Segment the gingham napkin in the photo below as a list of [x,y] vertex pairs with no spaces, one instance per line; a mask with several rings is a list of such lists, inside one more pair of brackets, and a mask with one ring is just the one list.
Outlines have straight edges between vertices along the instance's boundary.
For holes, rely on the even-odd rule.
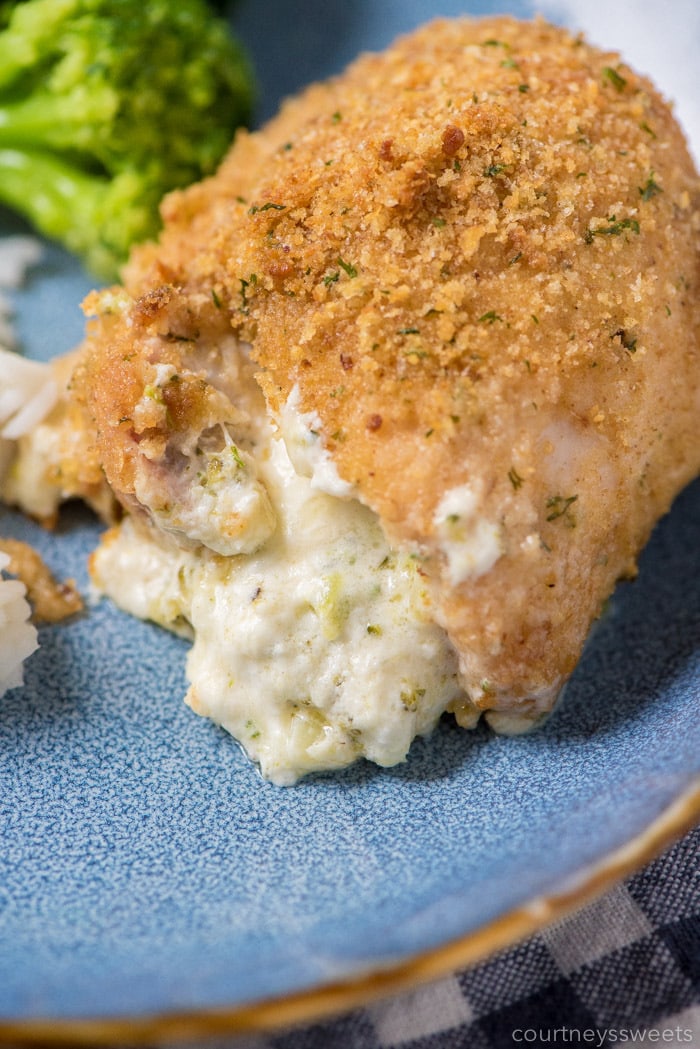
[[260,1037],[218,1038],[186,1045],[186,1049],[516,1049],[550,1046],[700,1047],[700,827],[637,874],[579,912],[481,964],[404,995],[376,1003],[328,1021]]

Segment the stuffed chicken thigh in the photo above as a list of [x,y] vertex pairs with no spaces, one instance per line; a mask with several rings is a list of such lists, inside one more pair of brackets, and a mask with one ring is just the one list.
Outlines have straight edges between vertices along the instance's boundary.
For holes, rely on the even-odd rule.
[[448,708],[468,727],[485,711],[496,728],[519,731],[547,713],[576,664],[592,623],[620,577],[634,575],[637,554],[676,493],[700,471],[700,200],[698,178],[670,108],[652,85],[620,60],[547,23],[496,19],[436,21],[286,104],[279,116],[255,135],[241,133],[216,177],[166,199],[161,241],[135,251],[121,287],[94,294],[87,306],[94,316],[69,395],[86,437],[86,472],[97,462],[130,517],[95,556],[95,577],[125,608],[194,632],[190,702],[232,729],[271,777],[285,783],[308,769],[344,764],[362,754],[389,765]]

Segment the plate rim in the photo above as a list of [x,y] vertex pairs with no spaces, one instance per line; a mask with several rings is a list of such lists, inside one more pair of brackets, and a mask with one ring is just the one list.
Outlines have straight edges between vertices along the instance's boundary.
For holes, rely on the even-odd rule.
[[0,1020],[0,1043],[51,1046],[105,1046],[120,1040],[137,1046],[149,1044],[154,1039],[189,1039],[227,1035],[264,1034],[285,1027],[318,1021],[411,989],[446,976],[452,971],[473,965],[531,935],[555,921],[567,917],[643,867],[700,823],[700,775],[641,831],[597,861],[566,878],[552,891],[531,899],[466,934],[431,949],[382,965],[370,965],[361,973],[341,981],[331,981],[287,995],[276,996],[234,1006],[181,1012],[177,1011],[110,1018],[53,1018],[49,1016],[26,1020]]

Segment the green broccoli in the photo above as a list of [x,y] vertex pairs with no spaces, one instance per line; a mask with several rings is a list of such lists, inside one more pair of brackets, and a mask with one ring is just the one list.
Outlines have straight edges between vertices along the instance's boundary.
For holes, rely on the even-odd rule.
[[236,127],[248,120],[252,102],[252,75],[245,54],[222,20],[202,0],[29,0],[12,4],[0,4],[0,201],[27,217],[41,233],[64,244],[100,276],[113,277],[132,243],[155,236],[160,226],[158,207],[164,193],[212,173],[230,142]]

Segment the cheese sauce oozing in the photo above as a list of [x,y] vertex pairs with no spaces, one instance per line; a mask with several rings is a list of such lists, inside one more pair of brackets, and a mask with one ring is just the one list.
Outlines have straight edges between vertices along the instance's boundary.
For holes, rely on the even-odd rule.
[[[129,517],[109,533],[92,559],[93,582],[125,610],[193,638],[187,666],[190,687],[186,700],[194,710],[223,726],[241,743],[267,779],[284,786],[308,772],[344,767],[362,756],[387,767],[403,760],[415,736],[429,733],[448,704],[461,694],[455,654],[443,630],[432,621],[430,593],[417,558],[391,551],[373,512],[354,499],[337,497],[319,486],[318,477],[297,474],[284,440],[298,444],[298,426],[285,415],[277,434],[269,423],[267,438],[256,446],[256,483],[264,488],[277,524],[256,549],[233,556],[220,556],[210,549],[183,549],[161,533]],[[240,499],[240,511],[256,512],[255,501]]]

